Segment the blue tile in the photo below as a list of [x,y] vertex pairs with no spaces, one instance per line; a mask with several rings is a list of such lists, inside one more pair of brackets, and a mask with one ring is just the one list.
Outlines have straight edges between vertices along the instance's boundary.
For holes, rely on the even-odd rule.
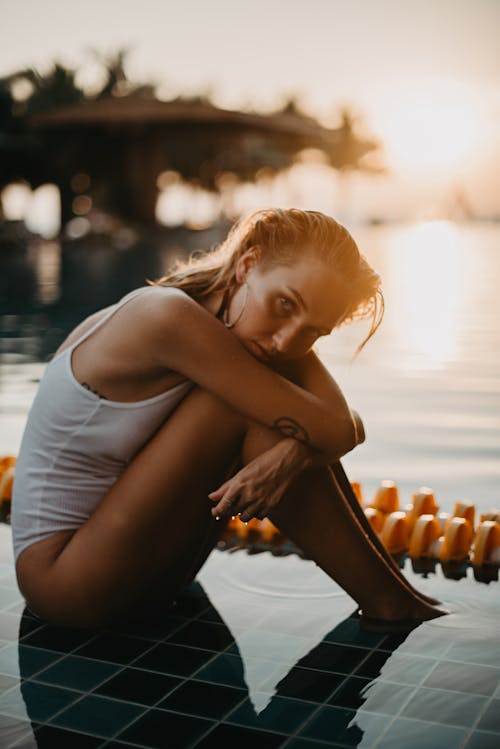
[[404,643],[404,652],[438,658],[443,656],[450,647],[450,635],[446,630],[440,631],[436,628],[425,624],[413,630],[409,635],[389,635],[378,648],[394,651]]
[[267,659],[272,661],[289,663],[290,661],[294,662],[302,653],[306,652],[309,645],[308,641],[304,638],[293,635],[288,635],[284,632],[280,633],[258,628],[254,628],[243,633],[238,637],[238,641],[228,649],[228,652],[235,654],[242,652],[249,656]]
[[37,749],[99,749],[103,744],[103,739],[80,733],[74,732],[48,725],[43,725],[35,731]]
[[25,607],[22,613],[19,623],[18,639],[21,640],[26,636],[35,631],[41,629],[46,626],[45,622],[34,616],[28,615]]
[[452,661],[456,661],[481,665],[500,667],[500,648],[492,647],[492,642],[487,640],[480,640],[482,641],[462,642],[452,645],[446,654],[446,659]]
[[[196,680],[211,682],[237,687],[242,689],[246,689],[246,684],[244,679],[243,664],[242,659],[238,656],[224,653],[217,656],[206,665],[195,673]],[[246,668],[250,668],[253,666],[262,668],[262,679],[269,673],[269,667],[267,662],[256,659],[246,659],[245,664]]]
[[355,675],[376,678],[402,684],[415,685],[422,683],[434,668],[437,662],[436,660],[403,653],[391,653],[388,657],[388,654],[382,651],[374,651],[356,670]]
[[488,695],[492,695],[495,691],[499,683],[500,677],[500,669],[486,666],[456,663],[449,661],[441,661],[436,666],[429,676],[424,681],[425,686],[459,691],[469,693]]
[[195,745],[197,749],[220,749],[233,746],[242,749],[277,749],[283,745],[288,738],[288,736],[282,734],[260,731],[254,729],[222,723],[218,725],[205,737],[200,742]]
[[24,604],[22,597],[18,590],[10,587],[5,587],[0,584],[0,609],[8,609],[14,604]]
[[55,716],[50,722],[54,725],[76,731],[80,731],[94,735],[105,737],[112,737],[141,714],[145,710],[138,706],[110,699],[90,695],[81,699],[63,712]]
[[331,742],[345,746],[358,746],[363,740],[363,747],[369,747],[378,739],[387,725],[390,718],[360,711],[356,712],[352,710],[343,709],[327,706],[323,706],[299,732],[300,736],[327,742]]
[[36,681],[39,681],[71,688],[79,691],[86,692],[90,690],[103,681],[108,678],[120,668],[120,666],[104,662],[72,655],[63,658],[55,664],[36,674]]
[[309,653],[300,660],[297,665],[304,667],[347,674],[351,673],[357,668],[361,661],[368,656],[369,651],[365,649],[354,647],[338,645],[326,642],[321,642]]
[[210,606],[198,616],[198,620],[207,621],[211,621],[222,624],[226,624],[216,608],[212,606]]
[[0,674],[0,694],[11,688],[16,685],[20,681],[16,678],[8,675]]
[[359,625],[359,620],[348,618],[343,621],[328,633],[327,633],[323,639],[328,642],[343,644],[348,644],[371,648],[380,645],[387,635],[369,632],[362,629]]
[[205,683],[191,680],[181,685],[161,702],[156,706],[165,709],[215,719],[220,719],[247,697],[247,691],[223,685]]
[[10,716],[2,715],[0,718],[0,746],[4,749],[10,749],[17,746],[21,749],[25,746],[28,747],[36,747],[36,743],[34,737],[33,727],[29,721]]
[[234,642],[234,638],[231,634],[226,625],[210,622],[194,620],[190,622],[176,631],[168,638],[167,642],[201,648],[209,650],[220,651],[224,650]]
[[60,688],[28,681],[23,681],[17,686],[0,696],[0,713],[21,717],[28,716],[31,721],[42,722],[47,720],[53,715],[69,705],[79,697],[78,693]]
[[191,744],[209,730],[214,723],[204,719],[191,716],[185,716],[164,710],[150,709],[116,738],[122,741],[127,741],[147,747],[163,749],[168,745],[168,749],[183,749]]
[[276,690],[279,695],[298,699],[307,700],[318,703],[324,702],[340,684],[345,680],[346,676],[317,670],[294,667],[288,673],[276,686]]
[[169,675],[132,668],[126,668],[96,688],[94,693],[114,698],[151,706],[158,702],[168,694],[181,683],[181,678]]
[[[500,733],[500,699],[493,699],[490,704],[489,704],[478,725],[479,729]],[[500,736],[499,738],[499,745],[500,743]]]
[[475,731],[469,739],[464,749],[497,749],[500,745],[499,737],[497,733],[489,733],[482,731]]
[[0,611],[0,640],[17,641],[19,633],[19,627],[20,619],[19,615],[9,613],[4,611]]
[[488,699],[478,695],[468,695],[441,689],[432,689],[423,687],[418,689],[402,712],[402,716],[428,721],[459,726],[472,726],[476,721]]
[[[393,716],[397,714],[414,693],[414,687],[401,685],[377,680],[365,684],[353,683],[358,680],[353,676],[330,699],[329,703],[351,708],[362,707],[364,711],[384,714]],[[359,706],[356,699],[356,691],[359,695]],[[352,699],[351,705],[348,700]]]
[[123,628],[116,627],[108,632],[113,635],[125,635],[129,637],[139,637],[160,641],[167,637],[173,632],[183,626],[190,620],[185,617],[170,615],[165,615],[157,620],[140,622],[133,624],[124,625]]
[[402,718],[397,718],[383,737],[379,745],[380,749],[427,749],[459,749],[467,734],[466,730],[421,721]]
[[303,738],[293,738],[286,745],[286,749],[321,749],[321,747],[332,746],[340,746],[339,744],[335,745],[330,742],[321,743],[316,740],[311,740]]
[[288,734],[292,733],[310,716],[317,706],[313,703],[277,696],[273,696],[267,706],[257,715],[254,708],[252,700],[248,699],[227,716],[224,722],[237,724],[260,729],[265,729]]
[[0,673],[17,677],[21,676],[24,678],[28,677],[41,670],[60,658],[62,654],[21,645],[10,645],[0,650]]
[[69,653],[88,641],[94,636],[94,632],[88,632],[84,630],[61,627],[49,626],[44,626],[37,629],[29,634],[25,634],[22,639],[22,644],[64,653]]
[[121,664],[128,664],[153,646],[151,642],[142,638],[130,637],[116,634],[104,633],[97,636],[79,648],[75,653],[79,656]]
[[176,675],[185,676],[189,676],[214,657],[214,652],[183,646],[166,643],[160,643],[134,662],[134,667]]

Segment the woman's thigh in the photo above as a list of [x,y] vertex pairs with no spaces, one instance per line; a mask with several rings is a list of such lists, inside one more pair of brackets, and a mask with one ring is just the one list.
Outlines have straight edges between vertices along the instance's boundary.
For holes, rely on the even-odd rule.
[[160,596],[170,600],[201,565],[220,532],[220,526],[211,515],[208,493],[218,487],[239,454],[247,426],[245,420],[216,397],[196,388],[181,403],[160,429],[131,462],[86,523],[75,532],[60,532],[27,548],[19,558],[17,566],[19,585],[31,608],[41,616],[55,622],[85,626],[93,626],[113,619],[140,602]]

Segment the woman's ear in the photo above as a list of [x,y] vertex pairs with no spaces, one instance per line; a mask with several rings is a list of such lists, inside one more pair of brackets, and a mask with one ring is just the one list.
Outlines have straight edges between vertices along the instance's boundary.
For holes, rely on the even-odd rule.
[[237,262],[235,275],[238,283],[241,284],[245,282],[248,274],[256,267],[260,259],[261,252],[259,246],[255,245],[246,250]]

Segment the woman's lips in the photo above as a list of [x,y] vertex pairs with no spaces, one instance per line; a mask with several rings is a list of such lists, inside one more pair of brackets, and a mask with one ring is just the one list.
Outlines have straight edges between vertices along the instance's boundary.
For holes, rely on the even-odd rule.
[[269,361],[271,357],[267,350],[265,349],[259,344],[255,341],[251,341],[252,347],[253,349],[256,353],[258,357],[259,358],[265,361]]

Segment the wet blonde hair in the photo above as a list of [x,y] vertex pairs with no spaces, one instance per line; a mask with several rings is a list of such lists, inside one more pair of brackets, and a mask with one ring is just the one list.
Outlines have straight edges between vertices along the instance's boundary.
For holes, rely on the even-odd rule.
[[291,265],[299,258],[307,253],[321,260],[334,271],[347,293],[348,305],[338,325],[361,319],[372,319],[368,333],[356,350],[356,356],[379,327],[383,317],[384,305],[380,278],[361,254],[354,240],[346,228],[330,217],[318,211],[306,211],[298,209],[274,209],[257,210],[237,221],[231,228],[226,238],[219,246],[207,252],[194,254],[186,261],[178,260],[171,271],[156,281],[156,285],[178,287],[197,300],[219,291],[231,289],[236,283],[236,268],[238,260],[249,248],[258,246],[260,250],[260,262],[266,266]]

